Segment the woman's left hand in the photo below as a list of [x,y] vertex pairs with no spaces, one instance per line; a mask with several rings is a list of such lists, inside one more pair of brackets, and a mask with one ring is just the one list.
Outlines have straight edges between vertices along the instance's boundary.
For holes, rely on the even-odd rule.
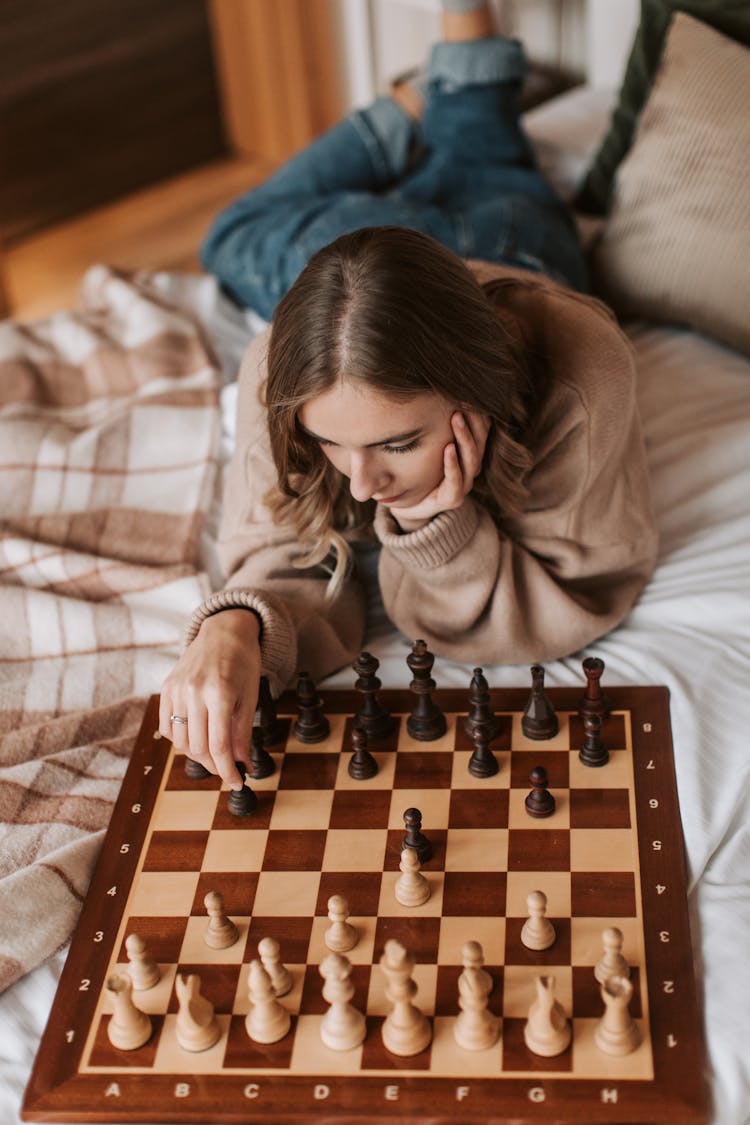
[[446,445],[443,457],[443,477],[436,487],[418,503],[409,508],[392,508],[392,514],[404,532],[414,530],[422,526],[438,513],[460,507],[480,471],[491,421],[488,416],[466,410],[455,410],[451,416],[451,426],[455,440]]

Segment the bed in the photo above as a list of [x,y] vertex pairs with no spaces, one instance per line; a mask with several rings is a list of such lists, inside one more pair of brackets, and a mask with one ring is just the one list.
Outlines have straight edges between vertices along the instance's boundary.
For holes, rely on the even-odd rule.
[[[157,274],[123,276],[99,264],[82,279],[80,307],[33,325],[0,323],[0,470],[3,522],[0,610],[2,750],[0,897],[0,1059],[0,1120],[9,1125],[19,1120],[19,1107],[73,929],[143,710],[181,650],[183,627],[192,609],[219,580],[213,548],[225,466],[232,447],[237,364],[247,343],[264,326],[260,318],[232,307],[211,278]],[[716,1125],[742,1125],[750,1120],[750,758],[747,753],[750,709],[750,352],[741,334],[732,345],[689,316],[687,326],[672,312],[654,319],[636,309],[624,319],[637,359],[639,393],[661,541],[657,572],[624,624],[595,644],[610,684],[666,684],[670,692],[677,776],[690,883],[689,906],[709,1062],[707,1075]],[[545,169],[569,195],[579,186],[609,119],[613,95],[581,87],[530,113],[527,123]],[[366,644],[381,660],[379,675],[386,687],[403,687],[407,641],[393,630],[373,596]],[[546,666],[548,685],[580,683],[580,653]],[[439,686],[465,686],[468,667],[439,659],[434,674]],[[526,666],[484,669],[492,686],[525,685]],[[585,238],[601,239],[602,220],[580,218]],[[327,685],[351,687],[352,671],[344,668]]]

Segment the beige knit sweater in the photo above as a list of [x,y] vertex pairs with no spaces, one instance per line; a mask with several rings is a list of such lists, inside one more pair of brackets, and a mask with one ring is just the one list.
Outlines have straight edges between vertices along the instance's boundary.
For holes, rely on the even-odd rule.
[[[530,496],[523,514],[500,529],[470,493],[459,509],[441,513],[419,530],[402,534],[388,511],[378,505],[373,528],[381,544],[379,579],[385,610],[405,636],[424,638],[434,653],[475,664],[544,662],[577,651],[622,622],[653,570],[657,545],[640,423],[635,400],[635,373],[630,347],[605,306],[536,275],[482,263],[470,264],[479,280],[507,279],[498,301],[527,346],[545,358],[551,377],[533,432],[533,465],[525,481]],[[319,679],[354,659],[362,646],[365,620],[364,594],[354,574],[333,602],[325,601],[326,574],[319,569],[302,571],[292,566],[299,549],[293,529],[273,523],[262,499],[274,477],[264,408],[259,399],[268,336],[266,332],[250,345],[240,371],[236,447],[226,483],[218,552],[227,584],[196,610],[187,635],[192,640],[206,616],[228,606],[252,607],[262,618],[262,660],[275,694],[290,683],[301,668]]]

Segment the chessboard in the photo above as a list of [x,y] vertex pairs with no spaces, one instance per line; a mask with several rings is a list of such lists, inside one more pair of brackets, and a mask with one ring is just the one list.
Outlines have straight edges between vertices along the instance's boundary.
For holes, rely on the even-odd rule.
[[[422,675],[420,689],[365,691],[364,702],[370,733],[365,742],[378,772],[358,778],[349,771],[364,713],[362,689],[328,690],[284,693],[262,725],[268,776],[245,778],[258,801],[238,815],[218,777],[188,777],[189,761],[158,733],[158,697],[148,706],[69,954],[24,1100],[23,1120],[110,1122],[414,1123],[573,1122],[705,1122],[704,1055],[686,905],[686,877],[666,687],[607,687],[607,709],[591,720],[584,688],[493,688],[468,700],[468,690],[438,689]],[[327,937],[333,926],[355,928],[355,944],[345,954],[344,1000],[361,1016],[361,1040],[344,1050],[327,1047],[320,1034],[329,1009],[320,968],[330,954]],[[606,986],[595,978],[605,933],[620,935],[614,957],[624,956],[629,1002],[618,1014],[630,1037],[622,1053],[600,1049]],[[281,1038],[263,1043],[248,1035],[247,1014],[258,1005],[259,942],[270,938],[288,974],[286,987],[268,1001],[282,1017]],[[402,906],[394,889],[420,824],[405,828],[404,812],[417,809],[429,851],[414,868],[430,889],[420,906]],[[543,985],[554,986],[556,1027],[567,1035],[549,1056],[529,1048],[526,1028]],[[395,1005],[418,1010],[425,1041],[405,1055],[386,1048],[384,1027]],[[114,1046],[110,1034],[120,987],[149,1018],[141,1046]],[[191,980],[201,997],[191,1010],[212,1032],[203,1050],[187,1049],[179,1032],[180,995]],[[473,1004],[482,1028],[495,1028],[480,1050],[456,1043],[457,1014]],[[530,949],[522,936],[535,900],[555,938],[546,949]],[[468,997],[462,982],[471,941],[480,945],[486,987]],[[406,953],[409,978],[396,985],[382,963],[387,950]],[[135,977],[134,941],[144,966],[159,965],[150,988]],[[229,927],[230,942],[207,944],[207,926]],[[333,923],[335,895],[345,899],[346,913]],[[528,799],[541,800],[545,815],[529,815]],[[594,748],[595,765],[581,760],[584,747]],[[539,697],[548,707],[535,729]]]

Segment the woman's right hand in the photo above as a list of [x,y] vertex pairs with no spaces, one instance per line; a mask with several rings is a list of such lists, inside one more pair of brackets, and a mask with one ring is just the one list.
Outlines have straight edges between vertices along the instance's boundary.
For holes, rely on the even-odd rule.
[[[242,761],[249,766],[251,733],[258,697],[261,664],[259,620],[251,610],[238,608],[225,610],[208,617],[165,681],[162,689],[159,716],[159,728],[162,735],[171,739],[176,749],[183,751],[211,772],[219,775],[236,791],[243,786],[235,761]],[[187,719],[186,724],[172,721],[172,715]]]

